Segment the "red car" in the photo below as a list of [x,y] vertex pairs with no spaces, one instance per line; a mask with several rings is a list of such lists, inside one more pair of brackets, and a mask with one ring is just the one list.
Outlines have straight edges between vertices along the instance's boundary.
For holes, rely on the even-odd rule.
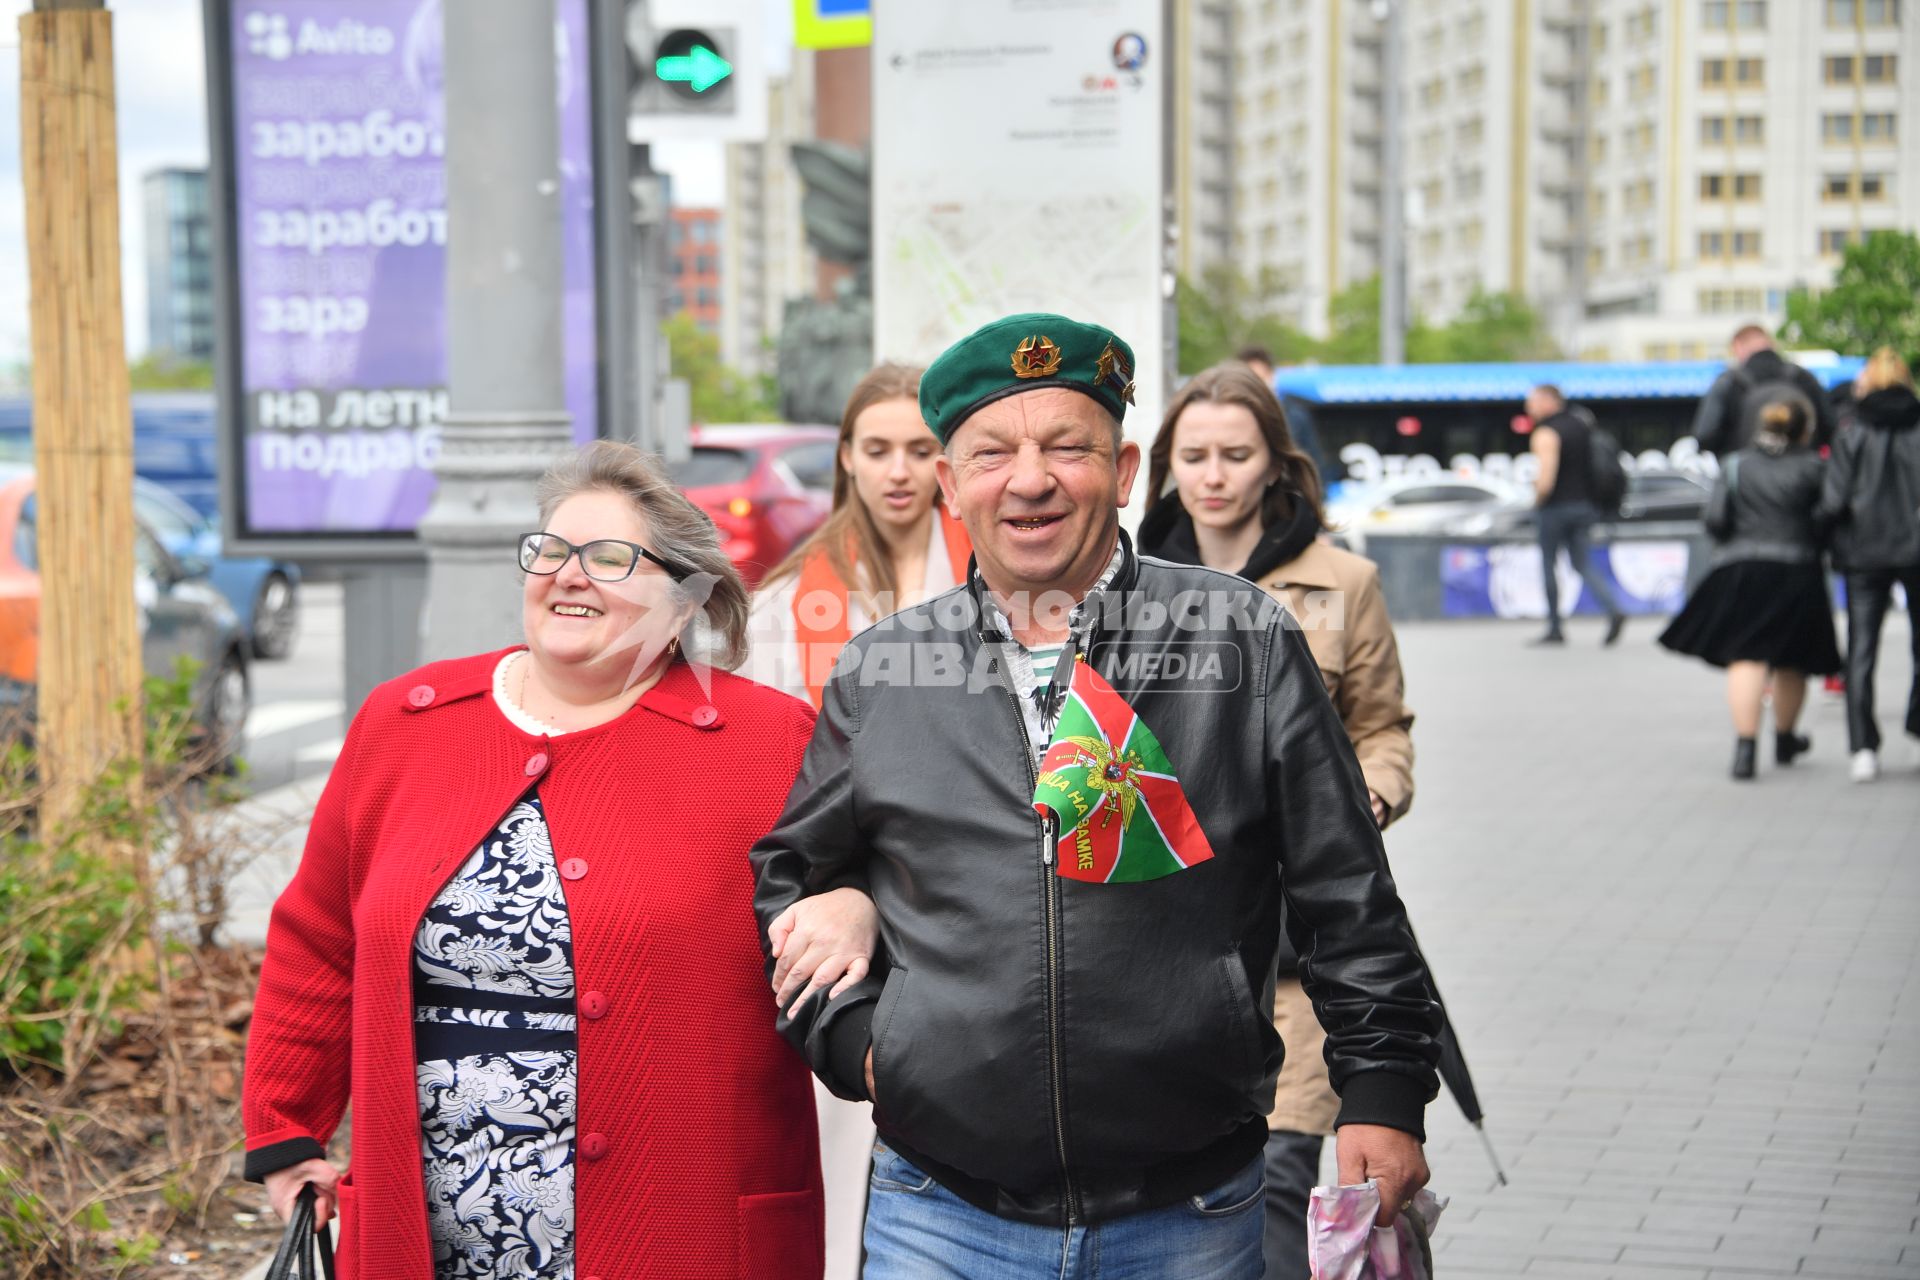
[[824,520],[830,511],[839,432],[832,427],[776,424],[698,425],[691,429],[692,452],[687,460],[669,466],[673,478],[691,500],[713,517],[723,538],[723,547],[750,588]]

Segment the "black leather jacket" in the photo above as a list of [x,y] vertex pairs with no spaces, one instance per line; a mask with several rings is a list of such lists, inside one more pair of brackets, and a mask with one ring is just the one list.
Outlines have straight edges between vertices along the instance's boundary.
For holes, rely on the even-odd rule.
[[1854,420],[1836,439],[1822,503],[1822,514],[1838,522],[1833,541],[1835,565],[1844,570],[1907,569],[1920,565],[1920,399],[1907,387],[1893,385],[1859,399]]
[[1423,1106],[1436,1093],[1438,1007],[1386,864],[1357,761],[1301,634],[1266,593],[1233,575],[1135,557],[1130,550],[1098,605],[1086,653],[1159,738],[1215,855],[1160,879],[1128,884],[1086,884],[1056,875],[1052,842],[1034,808],[1035,772],[1001,637],[981,624],[979,578],[855,636],[827,686],[814,737],[779,824],[752,851],[761,928],[800,896],[853,880],[869,888],[881,916],[883,953],[864,982],[823,1008],[816,996],[778,1025],[837,1095],[864,1098],[863,1057],[872,1044],[877,1126],[887,1142],[967,1200],[1004,1217],[1052,1225],[1092,1222],[1169,1204],[1217,1185],[1260,1154],[1283,1049],[1269,1017],[1283,893],[1309,994],[1327,1031],[1332,1080],[1344,1099],[1341,1121],[1386,1124],[1420,1135]]
[[1826,462],[1803,445],[1774,456],[1757,448],[1744,449],[1725,461],[1704,513],[1705,530],[1716,539],[1715,564],[1759,559],[1783,563],[1818,563],[1828,523],[1820,510]]

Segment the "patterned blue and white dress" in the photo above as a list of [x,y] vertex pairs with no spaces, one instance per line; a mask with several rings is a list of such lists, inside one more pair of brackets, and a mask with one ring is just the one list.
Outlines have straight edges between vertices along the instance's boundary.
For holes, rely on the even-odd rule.
[[574,1151],[576,1104],[576,1030],[569,916],[538,793],[529,791],[443,888],[422,919],[414,940],[416,1074],[427,1198],[437,1280],[516,1277],[571,1280],[574,1274]]

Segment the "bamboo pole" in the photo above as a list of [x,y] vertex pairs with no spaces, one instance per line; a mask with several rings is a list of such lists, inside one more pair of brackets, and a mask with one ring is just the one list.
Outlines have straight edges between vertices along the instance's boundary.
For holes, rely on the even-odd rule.
[[77,813],[87,788],[116,760],[135,759],[140,751],[140,635],[133,591],[132,434],[123,323],[111,17],[100,0],[35,0],[34,11],[19,17],[22,155],[29,263],[39,561],[42,586],[36,734],[44,793],[41,830],[50,834]]

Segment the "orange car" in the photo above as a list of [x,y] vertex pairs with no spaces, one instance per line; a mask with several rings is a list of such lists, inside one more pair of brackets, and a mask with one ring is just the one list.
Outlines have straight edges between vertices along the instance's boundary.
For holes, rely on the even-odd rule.
[[[245,634],[229,602],[206,581],[207,565],[169,555],[145,525],[135,524],[134,589],[138,603],[143,667],[150,674],[171,675],[183,655],[198,663],[195,696],[201,733],[222,745],[222,763],[238,754],[251,701]],[[19,710],[30,716],[38,662],[41,583],[38,567],[34,472],[29,468],[0,464],[0,711]]]

